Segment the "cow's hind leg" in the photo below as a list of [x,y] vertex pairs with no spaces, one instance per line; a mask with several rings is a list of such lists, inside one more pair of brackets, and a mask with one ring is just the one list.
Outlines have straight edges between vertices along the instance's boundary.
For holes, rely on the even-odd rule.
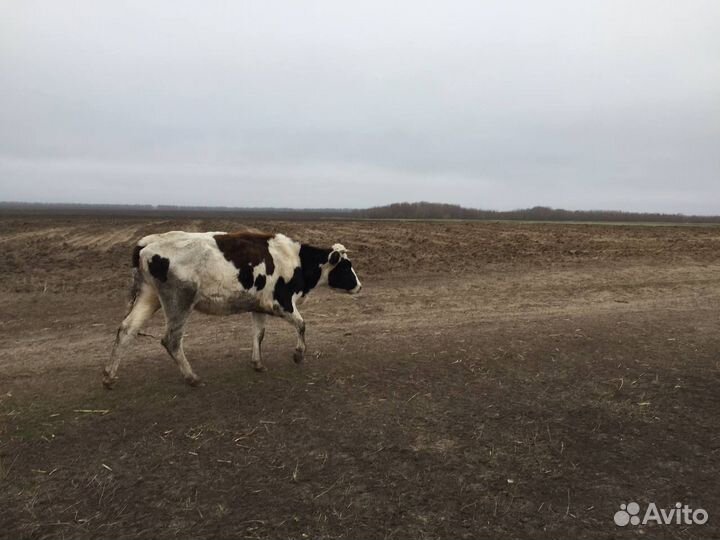
[[265,331],[266,315],[261,313],[252,313],[253,335],[252,363],[254,370],[261,372],[266,370],[262,362],[262,353],[261,349]]
[[178,366],[186,382],[192,386],[196,386],[200,383],[200,379],[193,371],[185,355],[183,348],[183,334],[185,325],[191,314],[194,307],[195,292],[182,289],[170,289],[161,293],[161,299],[166,318],[166,332],[161,343]]
[[133,340],[142,327],[160,307],[160,302],[154,290],[149,285],[143,285],[133,303],[131,310],[122,322],[118,329],[117,334],[112,350],[110,359],[103,372],[103,384],[108,389],[112,387],[117,378],[116,376],[120,361],[126,348]]

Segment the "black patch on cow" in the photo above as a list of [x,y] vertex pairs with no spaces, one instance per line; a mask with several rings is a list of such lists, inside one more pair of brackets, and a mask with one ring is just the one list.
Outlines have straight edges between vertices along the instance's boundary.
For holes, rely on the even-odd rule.
[[253,272],[253,268],[251,265],[247,265],[240,269],[238,276],[238,280],[245,289],[249,289],[253,286],[254,280]]
[[321,276],[321,265],[327,263],[331,250],[316,247],[305,244],[302,244],[299,252],[300,266],[295,268],[291,279],[286,282],[284,278],[280,277],[275,285],[274,294],[274,298],[283,309],[288,312],[293,312],[292,299],[293,294],[300,293],[305,295],[316,286]]
[[268,248],[268,242],[274,235],[262,233],[248,232],[238,232],[236,233],[214,235],[214,238],[218,247],[223,254],[226,260],[230,261],[241,272],[238,278],[245,288],[250,288],[252,284],[252,274],[250,278],[250,285],[246,287],[242,273],[250,266],[250,275],[253,267],[265,262],[266,274],[270,275],[275,271],[274,262]]
[[328,283],[330,287],[337,288],[349,291],[354,289],[357,285],[357,280],[352,268],[351,262],[347,259],[342,259],[330,272],[328,276]]
[[140,255],[140,251],[144,248],[141,246],[135,246],[133,250],[132,257],[132,267],[135,268],[139,268]]
[[263,274],[259,274],[255,279],[254,284],[257,291],[261,290],[265,287],[266,283],[266,276]]
[[168,272],[170,261],[166,258],[156,254],[151,259],[148,264],[148,268],[151,275],[161,282],[166,282],[167,280]]
[[295,267],[292,278],[287,283],[283,277],[281,277],[277,280],[273,293],[274,300],[277,301],[284,311],[291,313],[294,311],[292,303],[292,298],[293,294],[303,291],[304,283],[303,270],[299,267]]
[[317,248],[306,244],[302,244],[300,250],[300,261],[302,270],[303,282],[301,290],[305,295],[316,286],[321,276],[321,265],[327,263],[331,250],[327,249]]

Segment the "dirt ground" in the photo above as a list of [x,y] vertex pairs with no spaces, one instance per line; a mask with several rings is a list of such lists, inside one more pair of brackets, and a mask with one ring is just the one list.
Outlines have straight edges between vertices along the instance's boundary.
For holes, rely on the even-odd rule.
[[[0,535],[9,538],[178,538],[369,539],[538,538],[720,538],[720,231],[718,227],[440,222],[235,222],[228,220],[144,220],[137,218],[6,216],[0,219]],[[246,226],[281,232],[325,247],[339,241],[350,249],[364,288],[357,297],[317,290],[303,307],[308,329],[308,356],[303,366],[293,364],[294,330],[281,320],[269,323],[265,342],[266,374],[251,370],[249,316],[216,318],[195,314],[186,334],[186,353],[205,385],[190,389],[158,342],[163,320],[158,313],[122,364],[114,391],[101,386],[101,370],[125,310],[132,241],[146,233],[170,230],[237,230]],[[669,509],[678,501],[709,512],[706,525],[615,526],[612,515],[630,500]]]

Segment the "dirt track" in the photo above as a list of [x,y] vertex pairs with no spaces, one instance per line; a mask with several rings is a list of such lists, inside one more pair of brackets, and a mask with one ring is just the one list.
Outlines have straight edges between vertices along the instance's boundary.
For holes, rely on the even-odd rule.
[[[150,221],[108,218],[7,217],[0,220],[0,531],[5,537],[226,538],[622,538],[643,535],[654,538],[708,538],[720,536],[720,431],[720,228],[639,226],[425,222],[232,222],[225,220]],[[269,324],[265,345],[267,373],[257,374],[249,367],[249,317],[215,318],[195,315],[188,328],[185,352],[206,386],[189,389],[154,337],[141,337],[120,368],[117,388],[109,393],[100,385],[100,371],[124,311],[132,240],[150,232],[170,230],[232,230],[245,226],[280,232],[325,246],[340,241],[350,248],[365,289],[358,297],[316,291],[302,310],[308,324],[308,360],[301,368],[292,363],[293,329],[278,320]],[[621,503],[633,500],[669,509],[677,500],[709,512],[705,526],[616,527],[612,518]],[[145,332],[160,336],[163,322],[158,315]]]

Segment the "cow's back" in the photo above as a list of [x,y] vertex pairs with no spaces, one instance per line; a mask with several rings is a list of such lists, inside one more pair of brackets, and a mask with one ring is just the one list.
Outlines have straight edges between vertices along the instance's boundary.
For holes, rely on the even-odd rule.
[[[204,233],[177,231],[173,231],[165,233],[149,235],[141,239],[137,244],[140,249],[140,260],[144,262],[141,269],[162,282],[169,280],[190,284],[197,288],[216,287],[222,282],[230,286],[235,278],[232,266],[227,263],[217,248],[214,236],[222,232],[210,232]],[[166,275],[162,276],[155,275],[153,271],[154,267],[162,267]]]
[[137,246],[141,247],[145,247],[151,244],[180,245],[184,242],[188,242],[200,240],[205,240],[214,241],[214,236],[227,233],[223,232],[195,232],[173,231],[148,235],[142,238],[137,242]]

